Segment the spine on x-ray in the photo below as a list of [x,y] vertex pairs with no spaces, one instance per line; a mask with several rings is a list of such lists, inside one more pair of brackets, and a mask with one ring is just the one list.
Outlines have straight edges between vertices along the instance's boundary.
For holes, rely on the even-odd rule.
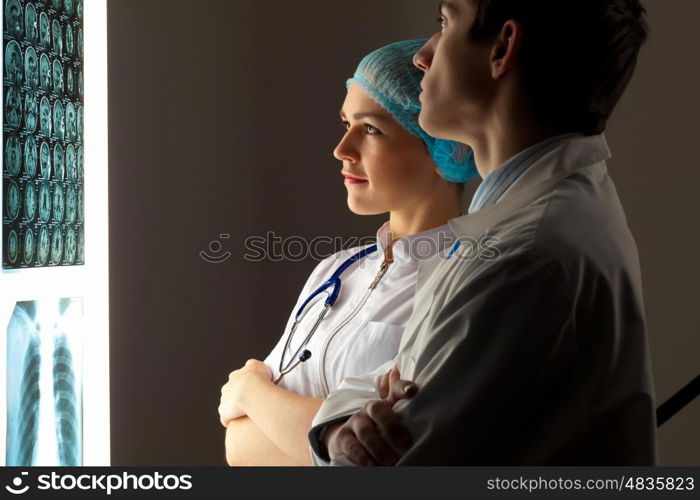
[[40,388],[39,384],[41,363],[40,350],[40,339],[34,335],[30,341],[24,356],[22,376],[20,391],[20,410],[18,422],[18,441],[16,463],[11,465],[22,466],[29,466],[34,465],[37,448],[37,442],[39,422]]
[[56,418],[56,427],[60,466],[80,466],[82,461],[80,441],[81,435],[81,418],[76,389],[72,355],[65,335],[61,334],[56,337],[53,357],[54,399]]

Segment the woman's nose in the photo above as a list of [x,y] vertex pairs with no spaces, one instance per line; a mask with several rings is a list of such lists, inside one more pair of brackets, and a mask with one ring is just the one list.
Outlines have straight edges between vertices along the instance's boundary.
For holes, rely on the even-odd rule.
[[350,139],[350,134],[346,133],[335,148],[333,152],[335,158],[343,162],[347,161],[354,162],[358,161],[358,155],[355,148],[353,148]]
[[424,72],[428,70],[431,66],[434,52],[434,45],[436,38],[438,34],[433,35],[426,43],[414,56],[413,60],[413,64]]

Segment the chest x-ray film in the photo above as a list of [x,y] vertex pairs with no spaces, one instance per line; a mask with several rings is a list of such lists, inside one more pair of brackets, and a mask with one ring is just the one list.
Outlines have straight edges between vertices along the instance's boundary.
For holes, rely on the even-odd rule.
[[7,392],[6,466],[81,466],[83,453],[82,442],[82,366],[83,308],[82,299],[62,299],[22,302],[17,302],[7,328]]
[[80,265],[84,263],[84,165],[83,0],[0,0],[4,2],[3,61],[3,269]]

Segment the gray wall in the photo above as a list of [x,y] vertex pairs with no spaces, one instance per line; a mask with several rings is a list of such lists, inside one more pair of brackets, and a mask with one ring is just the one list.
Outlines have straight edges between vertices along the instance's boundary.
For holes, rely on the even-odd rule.
[[[693,21],[700,16],[700,3],[692,0],[665,2],[661,0],[646,0],[652,32],[650,42],[643,52],[637,73],[609,126],[607,134],[614,156],[610,166],[639,248],[643,274],[645,299],[658,405],[700,373],[700,318],[697,313],[700,302],[700,241],[696,187],[700,181],[697,157],[698,151],[697,118],[700,114],[700,99],[696,90],[700,87],[700,71],[696,65],[685,64],[694,54]],[[700,400],[696,400],[683,412],[660,429],[659,437],[662,462],[668,465],[700,464]]]
[[[224,465],[223,428],[218,422],[219,390],[230,372],[251,357],[263,358],[278,338],[299,290],[316,262],[244,262],[244,239],[273,231],[279,236],[372,236],[384,217],[355,217],[347,209],[339,165],[331,153],[342,132],[336,116],[344,95],[344,82],[364,53],[390,41],[428,35],[436,29],[434,1],[385,0],[264,2],[253,0],[199,0],[198,9],[172,7],[189,4],[164,0],[110,0],[109,7],[110,239],[112,460],[114,465]],[[700,3],[687,1],[655,2],[650,7],[653,38],[644,53],[638,73],[609,129],[608,138],[615,155],[610,165],[640,247],[658,400],[662,401],[698,373],[698,318],[692,313],[698,302],[699,248],[691,190],[700,178],[691,154],[695,152],[698,78],[688,61],[694,60],[691,20],[700,16]],[[698,465],[700,403],[695,403],[660,432],[663,463]],[[214,266],[198,256],[222,233],[231,234],[221,250],[233,253],[226,262]]]

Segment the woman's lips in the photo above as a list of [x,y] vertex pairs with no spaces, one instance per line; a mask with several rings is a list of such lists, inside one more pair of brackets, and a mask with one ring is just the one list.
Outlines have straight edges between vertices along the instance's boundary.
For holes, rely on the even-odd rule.
[[357,177],[347,174],[343,173],[342,175],[343,175],[346,184],[354,185],[358,185],[361,184],[368,183],[368,180]]

